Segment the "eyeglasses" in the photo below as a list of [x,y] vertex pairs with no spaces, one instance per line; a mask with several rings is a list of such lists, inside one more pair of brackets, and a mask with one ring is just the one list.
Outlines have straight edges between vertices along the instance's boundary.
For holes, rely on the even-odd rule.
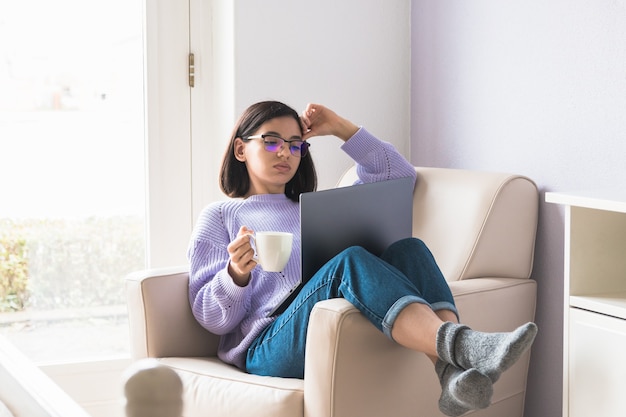
[[264,149],[270,152],[278,152],[285,143],[288,144],[291,155],[298,157],[304,157],[307,153],[310,144],[307,142],[299,139],[289,140],[284,139],[274,134],[262,134],[258,135],[248,136],[241,139],[247,142],[252,139],[261,139],[264,144]]

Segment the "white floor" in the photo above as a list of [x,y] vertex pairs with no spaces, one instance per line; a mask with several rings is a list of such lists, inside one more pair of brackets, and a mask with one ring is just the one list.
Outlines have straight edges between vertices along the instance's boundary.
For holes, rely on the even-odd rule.
[[40,366],[42,370],[93,417],[124,417],[123,377],[124,372],[131,362],[129,358],[123,359],[113,359],[100,361]]
[[129,333],[125,307],[108,309],[95,315],[93,311],[77,312],[47,312],[37,313],[24,317],[18,315],[0,314],[0,334],[14,346],[31,362],[42,370],[45,374],[93,417],[124,417],[123,378],[124,372],[131,362],[129,355]]

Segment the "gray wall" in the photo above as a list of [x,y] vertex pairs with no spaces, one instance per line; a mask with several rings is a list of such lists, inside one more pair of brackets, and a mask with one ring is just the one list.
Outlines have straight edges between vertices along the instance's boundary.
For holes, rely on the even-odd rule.
[[[550,0],[513,0],[497,2],[488,0],[412,0],[412,86],[411,159],[417,165],[514,172],[530,176],[537,182],[543,202],[544,192],[600,188],[624,188],[626,178],[626,1]],[[555,417],[561,415],[562,388],[563,208],[541,202],[534,276],[538,283],[537,322],[541,330],[533,349],[526,404],[526,417]]]

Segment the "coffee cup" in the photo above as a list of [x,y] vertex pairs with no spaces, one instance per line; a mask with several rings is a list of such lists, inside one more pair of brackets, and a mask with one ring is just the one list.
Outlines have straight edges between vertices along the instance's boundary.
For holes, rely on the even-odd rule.
[[293,240],[293,234],[285,232],[262,231],[250,235],[255,251],[254,261],[261,265],[262,269],[268,272],[279,272],[283,270],[287,263],[291,255]]

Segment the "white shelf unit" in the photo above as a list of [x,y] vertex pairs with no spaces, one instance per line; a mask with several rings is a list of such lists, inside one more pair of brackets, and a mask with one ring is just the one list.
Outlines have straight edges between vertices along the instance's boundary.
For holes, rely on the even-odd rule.
[[564,308],[564,346],[563,417],[586,417],[590,416],[615,417],[626,417],[626,403],[622,400],[626,389],[626,191],[595,190],[587,192],[567,193],[546,193],[546,202],[565,205]]

